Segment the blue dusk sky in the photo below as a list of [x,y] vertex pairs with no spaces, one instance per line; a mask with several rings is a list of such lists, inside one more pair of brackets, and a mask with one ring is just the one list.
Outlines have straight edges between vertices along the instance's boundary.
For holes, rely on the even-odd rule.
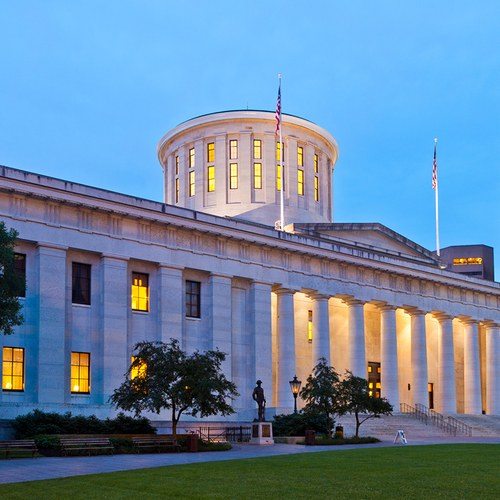
[[500,55],[500,1],[299,1],[196,1],[138,0],[102,1],[0,0],[0,164],[161,201],[162,197],[161,169],[156,156],[156,143],[170,128],[193,116],[228,109],[275,109],[278,71],[283,73],[283,112],[302,116],[329,130],[339,143],[340,156],[335,169],[334,214],[337,222],[380,222],[430,249],[434,249],[434,193],[431,187],[433,139],[438,136],[441,236],[442,246],[483,243],[496,247],[497,279],[500,274]]

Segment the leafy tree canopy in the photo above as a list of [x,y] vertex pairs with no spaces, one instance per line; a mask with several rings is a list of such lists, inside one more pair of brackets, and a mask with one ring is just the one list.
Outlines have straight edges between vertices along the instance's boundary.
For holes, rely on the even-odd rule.
[[7,230],[4,223],[0,220],[0,332],[6,335],[13,334],[15,326],[22,324],[23,318],[21,311],[22,307],[18,298],[24,289],[25,284],[21,278],[16,275],[14,268],[15,257],[14,252],[14,247],[16,239],[18,235],[14,229]]
[[343,408],[342,412],[354,414],[356,421],[356,432],[355,436],[359,438],[359,429],[362,423],[372,418],[380,418],[381,415],[388,415],[392,413],[393,409],[392,405],[383,397],[377,398],[370,395],[368,381],[363,378],[355,376],[348,370],[346,376],[342,381],[340,390],[341,394]]
[[186,354],[180,347],[176,338],[167,343],[161,342],[140,342],[134,348],[136,354],[126,374],[126,379],[120,387],[116,389],[110,399],[115,406],[127,411],[133,411],[137,415],[144,411],[149,411],[159,414],[163,408],[171,411],[173,434],[176,435],[177,425],[182,414],[203,417],[218,414],[225,416],[235,412],[227,400],[238,396],[236,385],[227,379],[221,370],[221,364],[227,355],[217,350],[210,350],[202,353],[197,351],[190,355]]
[[341,414],[343,408],[340,396],[339,376],[333,367],[329,366],[325,358],[320,358],[312,373],[308,378],[306,384],[300,393],[300,397],[305,401],[304,411],[324,415],[326,424],[324,431],[327,434],[331,434],[333,428],[335,415]]

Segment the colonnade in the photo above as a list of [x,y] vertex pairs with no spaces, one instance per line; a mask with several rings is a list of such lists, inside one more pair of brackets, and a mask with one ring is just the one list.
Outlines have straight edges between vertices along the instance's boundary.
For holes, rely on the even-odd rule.
[[[428,317],[437,320],[437,345],[435,373],[432,385],[435,397],[433,403],[436,410],[443,413],[456,413],[460,410],[457,401],[457,373],[458,369],[457,348],[454,344],[458,328],[463,334],[463,402],[460,412],[478,415],[484,411],[489,414],[500,414],[500,329],[498,324],[463,316],[455,317],[440,311],[426,311],[410,306],[398,306],[373,301],[379,312],[380,324],[380,358],[374,361],[380,362],[381,392],[399,412],[400,402],[429,406],[429,375],[427,338],[429,334],[428,327]],[[291,405],[290,378],[297,371],[295,334],[294,301],[295,290],[281,288],[273,290],[277,294],[276,309],[276,330],[275,373],[276,407],[285,409]],[[347,307],[348,369],[355,375],[367,378],[365,303],[351,296],[340,295],[336,297]],[[321,356],[331,362],[331,351],[335,349],[335,332],[331,331],[329,300],[328,296],[316,292],[308,293],[314,318],[311,357],[311,369]],[[409,315],[409,352],[405,362],[409,362],[410,377],[401,378],[401,365],[403,361],[398,357],[398,344],[401,334],[396,326],[398,310]],[[480,327],[484,332],[485,342],[480,346]],[[408,394],[400,394],[408,379]],[[481,355],[484,359],[481,365]]]

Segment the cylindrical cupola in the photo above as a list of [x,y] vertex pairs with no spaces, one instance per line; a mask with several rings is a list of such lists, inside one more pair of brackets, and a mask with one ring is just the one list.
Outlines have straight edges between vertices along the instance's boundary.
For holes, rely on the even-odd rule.
[[[282,146],[275,132],[276,122],[274,112],[264,111],[243,110],[213,113],[195,118],[182,123],[165,135],[158,145],[158,156],[164,172],[164,193],[166,203],[216,215],[235,217],[273,226],[280,216],[280,190],[284,185],[285,224],[304,222],[331,222],[333,217],[332,180],[334,167],[338,153],[337,143],[330,133],[305,119],[290,115],[282,115]],[[281,168],[279,159],[281,149],[283,155]]]

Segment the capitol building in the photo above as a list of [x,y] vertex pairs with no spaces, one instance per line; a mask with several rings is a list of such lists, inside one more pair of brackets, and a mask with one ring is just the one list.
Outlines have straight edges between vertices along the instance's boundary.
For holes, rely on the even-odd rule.
[[[269,414],[292,411],[293,399],[288,381],[295,375],[304,382],[319,358],[324,356],[340,373],[347,369],[368,379],[373,395],[386,397],[398,412],[401,403],[422,404],[445,414],[500,414],[500,284],[475,274],[481,258],[474,255],[457,255],[456,269],[439,260],[436,254],[379,223],[337,223],[334,218],[334,172],[339,149],[331,133],[301,117],[282,115],[282,143],[276,140],[274,112],[245,110],[214,113],[188,120],[167,133],[158,143],[158,157],[163,173],[164,201],[156,202],[0,165],[0,220],[20,233],[16,247],[16,270],[27,278],[22,304],[25,321],[12,336],[2,336],[0,410],[4,420],[34,409],[111,417],[116,411],[107,400],[123,381],[137,342],[178,339],[186,351],[217,348],[228,354],[222,369],[236,383],[240,396],[233,402],[237,414],[231,420],[247,421],[255,416],[255,404],[250,397],[257,378],[263,381]],[[280,189],[284,188],[284,232],[274,228],[280,217]],[[470,266],[471,273],[457,272]],[[167,414],[152,418],[168,420]]]

